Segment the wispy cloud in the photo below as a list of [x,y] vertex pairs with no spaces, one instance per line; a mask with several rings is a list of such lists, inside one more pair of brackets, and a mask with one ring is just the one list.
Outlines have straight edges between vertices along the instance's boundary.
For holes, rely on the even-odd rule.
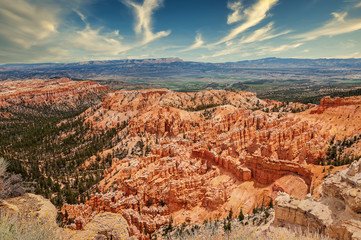
[[243,19],[243,16],[241,15],[241,11],[243,7],[242,6],[241,2],[232,2],[234,3],[228,2],[228,8],[234,11],[232,12],[234,13],[229,14],[227,20],[227,24],[231,24],[239,21]]
[[359,52],[354,52],[354,53],[343,55],[339,55],[331,58],[342,58],[346,59],[351,58],[361,58],[361,53]]
[[185,49],[181,50],[183,52],[189,51],[202,47],[204,45],[204,41],[203,41],[201,33],[197,33],[197,35],[196,35],[194,43],[190,46]]
[[279,0],[258,0],[254,5],[250,7],[243,10],[242,17],[240,13],[241,9],[241,2],[237,3],[230,4],[231,9],[235,12],[228,17],[228,22],[231,23],[237,22],[243,19],[243,23],[236,27],[231,30],[230,33],[223,38],[219,41],[212,45],[217,45],[234,39],[241,33],[250,28],[256,25],[266,18],[268,12]]
[[256,30],[250,35],[246,37],[241,38],[240,43],[245,44],[243,43],[248,43],[264,41],[270,39],[275,38],[289,33],[292,31],[288,30],[278,33],[274,33],[274,27],[273,29],[274,23],[272,22],[270,23],[264,27]]
[[218,58],[223,56],[232,55],[232,54],[235,55],[236,53],[237,57],[247,57],[252,55],[251,53],[246,51],[242,51],[243,49],[239,47],[231,47],[233,48],[228,48],[221,50],[217,51],[210,55],[204,55],[199,58],[200,59],[204,60],[205,59]]
[[[132,39],[124,39],[119,34],[119,30],[109,30],[106,26],[94,28],[87,20],[87,16],[78,10],[86,8],[94,0],[20,0],[0,1],[0,62],[28,62],[51,61],[74,61],[90,59],[114,58],[125,57],[124,53],[129,50],[137,49],[161,37],[169,35],[170,31],[153,32],[152,27],[152,13],[161,6],[163,0],[146,0],[141,4],[136,0],[120,0],[134,10],[136,24],[134,29],[137,35],[141,38],[139,41]],[[79,24],[66,19],[73,15],[74,11],[78,14],[81,20],[85,23],[85,27],[79,30]]]
[[143,38],[143,43],[145,44],[155,40],[159,38],[168,36],[171,32],[170,30],[166,31],[162,31],[155,33],[152,30],[152,15],[154,10],[158,9],[161,5],[163,1],[164,0],[144,0],[143,4],[139,4],[135,2],[133,1],[135,0],[124,0],[124,2],[127,5],[132,7],[134,11],[137,23],[136,24],[134,28],[134,30],[137,34],[142,36]]
[[120,53],[129,49],[130,48],[125,46],[119,41],[123,38],[116,33],[118,32],[114,32],[105,34],[100,34],[100,29],[92,29],[89,25],[85,29],[77,32],[73,39],[69,41],[76,47],[86,50],[91,53],[96,54],[105,54],[116,55]]
[[55,8],[48,5],[32,5],[24,0],[13,0],[9,1],[0,1],[0,36],[5,39],[10,43],[15,44],[19,47],[27,49],[35,45],[41,44],[46,39],[57,32],[57,28],[59,23],[58,14],[59,11]]
[[361,18],[356,18],[350,19],[346,18],[348,14],[347,12],[344,12],[340,13],[333,13],[332,12],[333,18],[332,20],[321,27],[306,33],[300,34],[291,37],[295,39],[300,39],[304,41],[308,41],[316,39],[323,36],[333,36],[347,33],[359,30],[361,29]]
[[361,7],[361,2],[360,2],[354,7],[359,8]]
[[116,55],[129,49],[130,47],[125,46],[120,42],[123,38],[119,35],[119,31],[115,31],[108,33],[100,33],[102,29],[101,28],[97,29],[92,29],[92,28],[87,21],[85,15],[84,15],[76,9],[75,11],[86,25],[85,29],[78,31],[70,38],[70,42],[76,47],[83,49],[93,54],[100,54],[104,55],[105,54]]
[[217,51],[210,55],[204,55],[200,58],[203,59],[218,57],[223,56],[231,54],[235,52],[235,48],[228,48],[226,49],[225,49]]
[[258,48],[250,49],[243,45],[238,43],[239,44],[235,44],[230,47],[219,50],[210,55],[204,55],[199,59],[207,59],[219,57],[229,55],[236,55],[238,58],[243,57],[247,57],[256,55],[260,56],[270,54],[277,54],[288,50],[297,48],[303,45],[303,43],[287,44],[286,44],[276,47],[263,46]]
[[262,54],[271,53],[276,53],[283,52],[288,50],[297,48],[303,45],[303,43],[297,43],[293,44],[286,44],[276,47],[264,47],[260,48],[263,50],[259,53],[262,55]]

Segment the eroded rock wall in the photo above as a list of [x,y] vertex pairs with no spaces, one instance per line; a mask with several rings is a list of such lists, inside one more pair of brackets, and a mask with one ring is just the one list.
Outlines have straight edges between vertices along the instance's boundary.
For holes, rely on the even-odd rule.
[[275,214],[275,224],[280,225],[302,226],[303,228],[322,233],[334,238],[348,240],[361,239],[361,217],[360,213],[361,205],[361,160],[355,162],[347,169],[336,173],[328,177],[323,184],[323,195],[321,201],[316,201],[310,196],[303,200],[290,196],[285,193],[280,194],[276,199]]

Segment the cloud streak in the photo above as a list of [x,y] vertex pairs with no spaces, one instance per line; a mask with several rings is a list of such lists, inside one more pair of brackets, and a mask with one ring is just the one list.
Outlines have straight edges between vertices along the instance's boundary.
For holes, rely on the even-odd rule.
[[202,35],[200,33],[196,33],[198,34],[196,35],[194,43],[190,46],[183,50],[181,51],[184,52],[189,51],[202,47],[204,44],[204,40],[203,42]]
[[238,35],[261,22],[261,21],[267,17],[267,13],[279,0],[257,0],[259,1],[249,8],[243,10],[242,16],[240,15],[241,7],[241,3],[234,3],[229,5],[234,12],[230,16],[229,14],[227,22],[232,23],[237,22],[243,19],[243,23],[232,29],[229,34],[224,37],[219,41],[212,45],[218,45],[225,42],[232,40],[238,36]]
[[130,49],[130,47],[125,46],[120,42],[123,38],[119,35],[119,31],[115,31],[110,33],[105,33],[101,34],[101,28],[97,29],[93,29],[87,21],[85,16],[79,10],[73,10],[78,14],[81,19],[86,25],[85,29],[78,31],[73,35],[73,33],[70,39],[70,43],[76,47],[83,49],[93,54],[100,54],[104,55],[105,54],[116,55],[120,53]]
[[265,47],[259,48],[263,50],[259,52],[259,55],[262,55],[270,53],[274,54],[277,53],[283,52],[288,50],[297,48],[303,45],[303,43],[296,43],[294,44],[286,44],[276,47]]
[[83,30],[77,31],[73,39],[69,40],[74,46],[85,50],[93,54],[103,54],[116,55],[129,49],[129,47],[123,45],[121,42],[122,37],[116,32],[109,33],[105,34],[100,34],[100,29],[92,29],[89,25]]
[[243,37],[240,41],[241,44],[257,42],[263,41],[274,38],[290,33],[292,31],[288,30],[284,31],[280,33],[274,33],[274,28],[273,30],[274,23],[272,22],[270,23],[264,27],[256,30],[250,35],[247,37]]
[[164,0],[144,0],[143,4],[139,4],[135,2],[133,1],[135,0],[124,0],[123,2],[128,6],[132,7],[134,11],[136,19],[136,23],[134,29],[135,33],[143,37],[143,43],[145,44],[160,38],[168,36],[171,32],[170,30],[166,31],[162,31],[154,33],[152,30],[152,15],[154,10],[158,9],[161,5],[163,1]]
[[243,16],[241,14],[242,6],[241,2],[232,2],[234,3],[229,2],[228,4],[228,8],[234,11],[233,12],[233,13],[228,15],[227,22],[227,24],[231,24],[239,21],[243,19]]
[[28,49],[33,46],[43,43],[44,40],[57,33],[57,27],[59,23],[58,15],[59,11],[55,8],[45,5],[32,5],[24,0],[13,0],[9,1],[0,1],[0,36],[5,39],[10,43],[14,44],[21,48]]
[[302,43],[297,43],[295,44],[290,44],[292,45],[287,44],[283,45],[280,46],[275,48],[269,49],[269,52],[279,52],[288,51],[286,50],[297,48],[301,46],[302,45],[304,44]]
[[292,36],[292,38],[297,39],[299,39],[303,41],[308,41],[316,39],[325,36],[332,36],[353,32],[361,29],[361,18],[357,18],[349,19],[346,18],[348,14],[347,12],[343,12],[341,13],[332,13],[333,17],[333,19],[321,27],[311,31],[305,33]]

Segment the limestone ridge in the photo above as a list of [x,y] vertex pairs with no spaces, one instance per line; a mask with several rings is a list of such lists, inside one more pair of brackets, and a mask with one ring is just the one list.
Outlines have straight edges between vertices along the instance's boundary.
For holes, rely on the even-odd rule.
[[333,238],[348,240],[361,239],[361,176],[361,159],[352,164],[346,169],[329,176],[322,185],[323,195],[321,201],[315,201],[311,196],[303,200],[292,197],[285,193],[280,194],[276,199],[275,214],[275,223],[278,225],[295,225],[310,229],[327,235]]

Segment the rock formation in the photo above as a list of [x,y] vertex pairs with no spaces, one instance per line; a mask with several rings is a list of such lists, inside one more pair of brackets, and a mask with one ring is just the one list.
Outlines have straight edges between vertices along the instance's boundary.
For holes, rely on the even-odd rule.
[[[254,94],[238,91],[209,91],[194,93],[179,93],[164,89],[154,90],[120,91],[106,95],[99,110],[85,112],[86,123],[90,124],[94,129],[107,129],[127,123],[126,127],[118,133],[119,143],[113,148],[100,153],[104,157],[108,155],[114,156],[111,167],[104,172],[103,179],[98,187],[100,193],[94,194],[82,207],[69,205],[63,206],[63,211],[74,212],[73,216],[82,216],[85,223],[93,212],[108,212],[121,213],[130,225],[132,234],[140,234],[144,231],[152,232],[168,221],[171,215],[177,224],[189,220],[195,223],[201,223],[205,219],[217,219],[225,217],[230,209],[238,212],[240,208],[249,213],[254,207],[267,204],[277,196],[277,192],[285,192],[303,198],[322,182],[316,179],[319,167],[313,167],[324,157],[332,139],[340,139],[346,136],[350,137],[359,130],[355,126],[346,134],[337,122],[337,118],[329,119],[324,116],[328,111],[315,115],[315,108],[299,113],[275,112],[267,113],[255,110],[280,105],[276,102],[259,100]],[[342,124],[354,124],[359,115],[357,113],[344,120]],[[357,101],[354,105],[346,106],[354,110],[358,108]],[[124,158],[118,154],[125,151],[128,156]]]
[[320,114],[324,112],[326,109],[330,108],[334,108],[342,106],[356,105],[360,105],[361,103],[361,98],[360,96],[341,98],[338,97],[332,98],[328,96],[321,99],[319,106],[310,113],[316,113]]
[[352,164],[346,170],[340,171],[326,178],[322,186],[322,200],[316,201],[310,196],[303,200],[290,196],[285,193],[280,194],[276,199],[275,214],[275,224],[282,225],[301,226],[327,235],[333,238],[346,240],[361,239],[361,159]]
[[92,218],[83,230],[84,231],[74,231],[72,230],[59,228],[56,223],[57,214],[57,210],[53,204],[49,200],[44,198],[41,196],[28,193],[19,197],[7,199],[0,202],[0,211],[9,211],[16,214],[20,214],[20,216],[35,216],[40,221],[46,221],[46,224],[50,224],[57,233],[59,239],[69,240],[86,239],[112,239],[117,240],[130,239],[129,234],[129,228],[127,223],[121,215],[112,213],[93,214]]
[[68,110],[79,110],[78,108],[90,107],[95,103],[94,99],[98,99],[104,94],[111,91],[108,87],[102,86],[95,82],[91,81],[73,81],[68,78],[60,78],[58,79],[38,79],[16,80],[9,80],[0,82],[0,108],[5,110],[0,112],[0,114],[6,116],[9,112],[15,108],[24,108],[17,112],[27,113],[30,109],[35,110],[47,107],[48,109],[61,111]]
[[51,223],[55,225],[56,223],[57,210],[53,204],[47,199],[41,196],[29,193],[25,194],[25,195],[13,198],[6,199],[4,200],[0,200],[0,211],[9,211],[13,213],[20,213],[24,215],[33,214],[40,218],[44,218],[48,219]]
[[85,227],[82,231],[77,231],[69,230],[65,229],[60,232],[61,238],[71,240],[86,239],[109,239],[116,240],[131,239],[129,233],[129,228],[126,221],[120,214],[108,213],[101,213],[96,215],[95,215],[89,223]]
[[[96,190],[83,204],[74,205],[64,204],[61,211],[75,222],[69,228],[86,231],[94,228],[93,222],[103,218],[121,222],[123,218],[128,222],[130,234],[141,236],[144,232],[154,232],[169,221],[171,216],[178,225],[187,221],[198,224],[207,219],[220,219],[226,217],[231,209],[236,213],[242,208],[245,214],[251,212],[253,208],[268,204],[276,198],[278,192],[284,192],[302,199],[309,193],[319,192],[321,166],[315,166],[325,157],[331,141],[349,138],[361,132],[361,125],[357,124],[361,116],[360,103],[357,99],[336,100],[324,99],[321,105],[299,113],[289,112],[298,104],[290,105],[288,111],[280,102],[258,99],[255,94],[239,91],[212,90],[194,93],[181,93],[163,89],[128,91],[123,90],[103,95],[110,90],[90,81],[74,82],[68,79],[46,80],[10,81],[0,83],[0,104],[3,110],[10,106],[35,107],[51,105],[69,108],[93,96],[104,96],[100,104],[93,105],[80,115],[90,130],[85,137],[91,139],[91,134],[97,131],[116,130],[110,147],[105,147],[81,166],[79,171],[104,163],[105,159],[110,166],[104,172]],[[315,226],[331,226],[332,222],[314,219]],[[344,200],[357,213],[357,199]],[[12,112],[0,111],[1,116],[11,116]],[[107,235],[114,230],[106,223]],[[69,178],[69,185],[73,185],[75,179]],[[267,112],[276,106],[277,112]],[[312,106],[301,106],[304,110]],[[312,208],[310,214],[317,215]],[[352,147],[354,152],[360,148]],[[327,210],[320,204],[320,209]],[[308,207],[301,211],[308,212]],[[356,192],[349,193],[358,196]],[[14,88],[18,85],[24,87]],[[68,230],[74,235],[73,230]]]

